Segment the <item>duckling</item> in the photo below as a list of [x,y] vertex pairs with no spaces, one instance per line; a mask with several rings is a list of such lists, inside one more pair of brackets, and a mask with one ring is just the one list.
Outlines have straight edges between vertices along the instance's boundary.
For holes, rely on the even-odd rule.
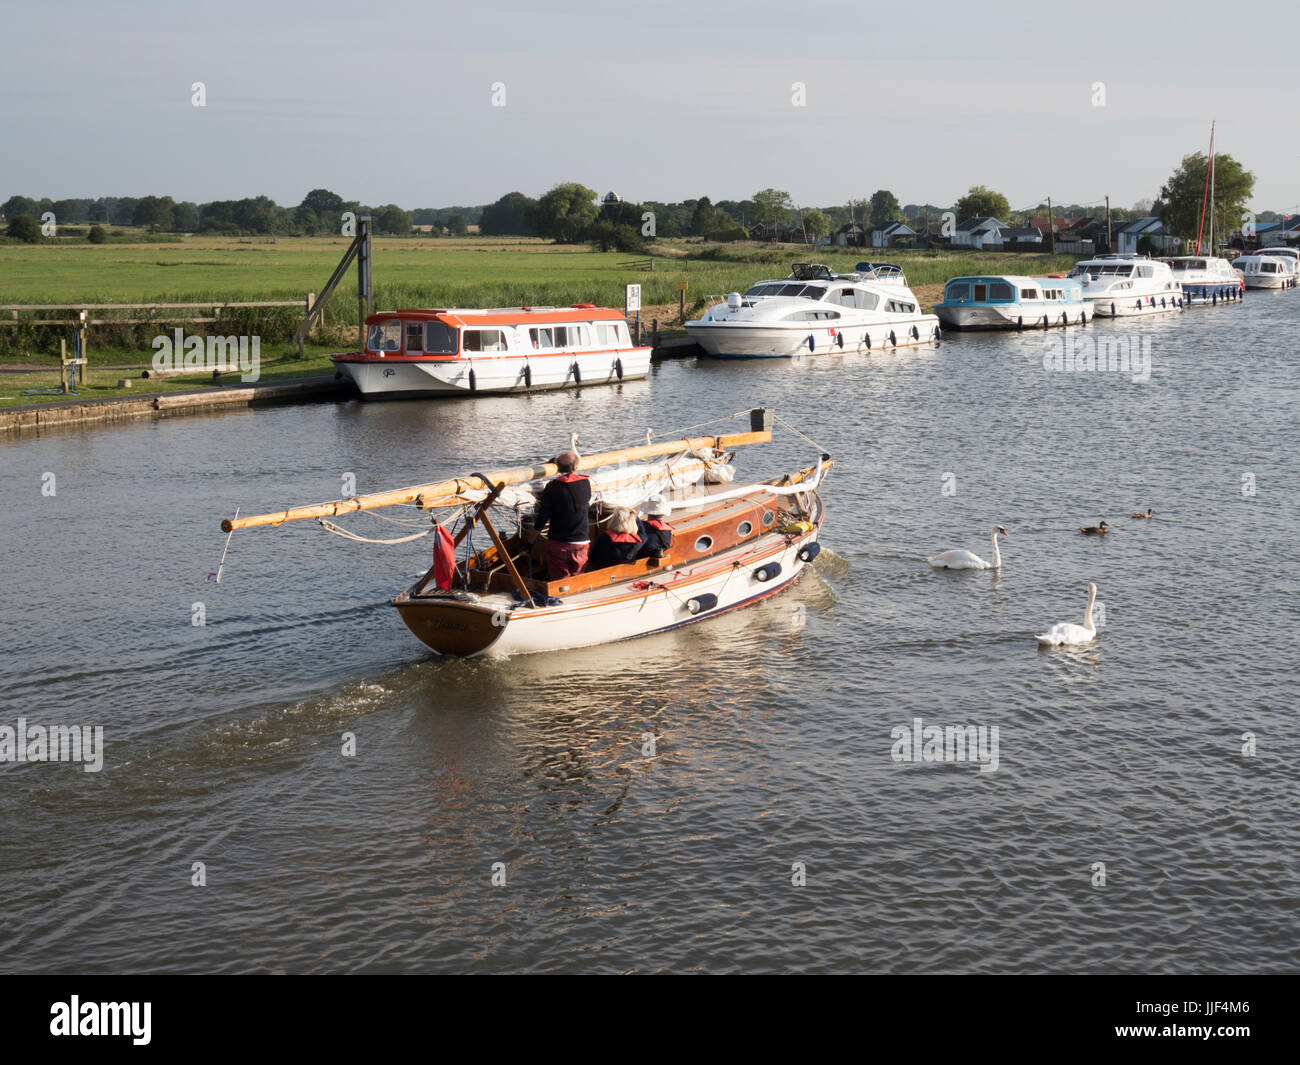
[[1107,534],[1108,530],[1107,523],[1103,520],[1097,526],[1081,527],[1080,532],[1085,535],[1094,535],[1103,536]]
[[1154,517],[1154,513],[1153,509],[1149,507],[1145,513],[1139,512],[1134,512],[1131,514],[1131,518],[1136,519],[1149,519]]

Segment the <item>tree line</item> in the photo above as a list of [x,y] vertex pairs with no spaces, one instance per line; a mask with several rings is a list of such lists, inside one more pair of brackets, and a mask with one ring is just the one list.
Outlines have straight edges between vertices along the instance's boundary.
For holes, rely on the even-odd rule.
[[[325,189],[314,189],[295,207],[280,206],[266,196],[198,204],[165,196],[51,200],[12,196],[0,206],[14,236],[33,233],[32,221],[53,213],[57,224],[134,225],[155,232],[228,234],[319,235],[340,233],[345,214],[370,215],[375,232],[383,234],[410,234],[415,225],[462,236],[472,224],[488,236],[535,236],[566,243],[588,242],[604,250],[638,251],[655,238],[698,237],[716,241],[745,240],[759,227],[765,236],[782,227],[795,228],[810,243],[854,223],[868,231],[897,221],[938,234],[946,211],[961,219],[990,216],[1009,224],[1047,214],[1046,203],[1013,212],[1005,195],[978,184],[951,205],[902,204],[891,190],[879,189],[867,198],[821,208],[800,208],[788,192],[767,187],[744,200],[711,200],[708,195],[673,203],[657,201],[626,202],[611,194],[601,199],[593,188],[567,181],[534,198],[514,190],[488,205],[406,210],[397,205],[366,206]],[[1194,237],[1205,191],[1205,154],[1187,155],[1154,199],[1110,210],[1113,224],[1154,214],[1161,217],[1170,233]],[[1220,232],[1240,224],[1256,178],[1228,154],[1216,155],[1214,205]],[[1053,204],[1056,217],[1100,215],[1097,205]],[[1259,212],[1259,221],[1278,220],[1276,211]],[[19,219],[28,219],[17,234],[12,228]]]

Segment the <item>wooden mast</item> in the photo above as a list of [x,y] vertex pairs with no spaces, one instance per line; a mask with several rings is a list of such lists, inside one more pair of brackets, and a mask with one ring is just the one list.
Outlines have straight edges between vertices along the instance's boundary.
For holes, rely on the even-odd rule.
[[[437,499],[456,496],[481,488],[484,478],[494,486],[525,483],[558,474],[560,469],[553,463],[547,463],[455,478],[328,502],[291,508],[277,512],[222,520],[221,527],[224,532],[313,518],[329,517],[400,504],[419,503],[427,506]],[[667,441],[581,457],[576,468],[580,471],[621,462],[636,461],[686,451],[710,448],[719,451],[744,445],[771,442],[771,413],[765,408],[755,408],[750,412],[751,432]]]

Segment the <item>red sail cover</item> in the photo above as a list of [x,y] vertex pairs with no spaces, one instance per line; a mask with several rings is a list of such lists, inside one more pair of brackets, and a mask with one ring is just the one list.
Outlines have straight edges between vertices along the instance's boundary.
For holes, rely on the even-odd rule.
[[455,555],[453,538],[449,531],[439,523],[435,523],[434,534],[433,562],[435,581],[439,589],[450,590],[455,567]]

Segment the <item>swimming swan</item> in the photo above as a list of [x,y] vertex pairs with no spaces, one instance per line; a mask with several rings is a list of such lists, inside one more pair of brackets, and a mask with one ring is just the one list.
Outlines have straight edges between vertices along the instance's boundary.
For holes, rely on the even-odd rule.
[[1089,642],[1095,638],[1096,631],[1093,619],[1093,609],[1097,591],[1095,583],[1088,582],[1087,586],[1088,598],[1083,625],[1064,622],[1053,625],[1046,633],[1034,636],[1040,647],[1048,647]]
[[997,539],[998,535],[1007,536],[1007,532],[1003,526],[993,526],[992,537],[993,562],[990,564],[971,552],[963,549],[957,549],[946,551],[930,559],[929,563],[932,568],[957,569],[998,569],[1002,566]]

